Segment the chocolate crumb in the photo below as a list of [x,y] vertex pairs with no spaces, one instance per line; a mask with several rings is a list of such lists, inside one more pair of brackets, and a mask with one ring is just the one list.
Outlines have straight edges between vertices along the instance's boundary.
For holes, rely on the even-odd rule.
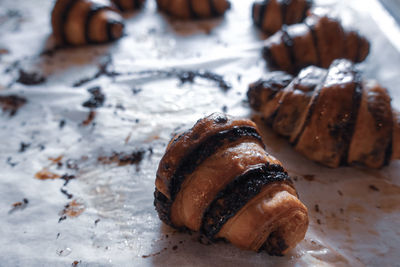
[[66,123],[66,122],[64,119],[60,121],[59,124],[59,128],[62,129],[63,129]]
[[317,222],[320,226],[321,224],[321,223],[320,219],[317,219]]
[[344,213],[344,209],[342,208],[340,208],[340,213],[343,214]]
[[229,108],[225,105],[220,109],[225,113],[227,113],[228,109]]
[[74,261],[71,266],[75,267],[78,266],[79,263],[81,263],[81,261]]
[[66,215],[63,215],[59,218],[58,222],[59,224],[62,220],[63,221],[67,219]]
[[27,148],[29,148],[31,144],[30,143],[26,143],[22,142],[20,144],[20,148],[18,152],[21,153],[25,152]]
[[307,174],[303,175],[303,178],[308,181],[314,181],[315,179],[315,175],[310,174]]
[[8,157],[6,162],[7,162],[8,165],[12,167],[14,167],[19,164],[16,162],[12,162],[12,157]]
[[91,110],[88,115],[88,116],[82,123],[83,126],[87,126],[95,119],[96,113],[95,111]]
[[60,233],[57,233],[56,239],[58,239],[60,237]]
[[134,87],[133,89],[132,87],[132,92],[135,96],[136,95],[142,91],[142,89],[140,88]]
[[320,212],[319,205],[317,204],[315,204],[315,210],[318,214]]
[[77,177],[73,175],[64,174],[64,175],[59,178],[65,181],[63,185],[64,186],[66,186],[69,182],[69,181],[74,179]]
[[105,100],[105,96],[102,92],[100,87],[98,86],[90,88],[89,87],[88,91],[91,95],[90,99],[86,101],[82,104],[84,107],[91,108],[95,109],[96,108],[103,106]]
[[19,108],[26,104],[27,100],[25,98],[15,95],[10,95],[6,96],[0,96],[0,104],[2,107],[3,112],[9,112],[10,117],[14,116],[17,112]]
[[175,246],[174,245],[172,249],[174,250],[177,250],[178,248],[178,246],[176,245]]
[[19,76],[16,82],[26,85],[36,85],[44,83],[46,80],[46,78],[42,75],[40,73],[34,72],[27,72],[21,69],[19,71]]
[[94,223],[95,225],[96,227],[97,225],[100,221],[100,219],[96,219]]
[[336,192],[341,196],[343,196],[343,193],[339,190]]
[[372,185],[369,185],[369,189],[371,189],[371,190],[379,192],[380,191],[379,188],[378,188],[374,185],[370,184]]
[[72,199],[73,198],[73,194],[69,193],[66,189],[62,188],[60,188],[61,193],[65,195],[65,197],[66,195],[68,199]]

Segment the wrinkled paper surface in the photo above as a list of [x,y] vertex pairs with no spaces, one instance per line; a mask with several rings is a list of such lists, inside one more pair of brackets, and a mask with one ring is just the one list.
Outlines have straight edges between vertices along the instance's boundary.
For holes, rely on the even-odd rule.
[[[161,223],[153,206],[154,179],[158,163],[173,132],[192,125],[200,118],[211,113],[223,110],[230,114],[245,117],[253,117],[246,101],[247,85],[268,72],[260,55],[263,36],[253,26],[250,17],[250,1],[233,1],[233,6],[223,19],[195,22],[181,22],[169,19],[156,11],[155,3],[149,0],[144,10],[126,17],[126,36],[111,45],[66,49],[40,55],[49,46],[51,1],[1,0],[0,9],[0,95],[15,94],[26,98],[27,102],[12,118],[5,111],[0,116],[0,248],[1,266],[68,266],[76,262],[80,266],[210,266],[214,265],[225,266],[399,266],[400,223],[400,161],[395,162],[381,170],[354,168],[329,169],[309,161],[293,150],[287,141],[260,124],[268,151],[281,160],[293,178],[301,199],[309,208],[310,226],[305,239],[285,257],[271,257],[266,254],[242,251],[226,243],[200,244],[197,236],[179,233]],[[400,108],[400,37],[399,27],[377,1],[321,1],[317,3],[331,7],[346,25],[359,30],[372,41],[371,55],[360,66],[366,77],[378,79],[391,92],[394,107]],[[162,75],[155,70],[207,70],[222,75],[233,87],[225,92],[213,81],[197,78],[191,83],[183,83],[175,76]],[[106,98],[103,106],[96,109],[93,121],[83,125],[91,110],[81,105],[91,97],[87,89],[100,86]],[[42,73],[47,79],[45,83],[31,86],[15,83],[19,69]],[[116,153],[138,152],[144,158],[138,163],[121,166],[106,159]],[[95,76],[99,65],[108,60],[107,71],[122,74],[117,76],[104,75],[74,88],[74,83]],[[65,178],[42,180],[35,178],[36,173],[45,170],[60,177],[65,174],[76,176],[64,186]]]

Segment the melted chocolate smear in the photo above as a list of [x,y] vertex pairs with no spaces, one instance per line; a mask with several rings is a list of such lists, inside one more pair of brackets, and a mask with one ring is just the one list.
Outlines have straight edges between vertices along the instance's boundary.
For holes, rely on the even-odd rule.
[[14,116],[17,112],[19,108],[26,104],[27,101],[26,98],[21,97],[16,95],[9,95],[7,96],[0,96],[0,105],[2,108],[3,112],[9,112],[10,117]]
[[16,82],[19,83],[26,85],[36,85],[44,83],[46,80],[46,79],[42,74],[35,72],[27,72],[21,69],[19,69],[19,76]]
[[95,109],[96,108],[103,106],[105,100],[105,96],[102,92],[100,87],[98,86],[90,88],[89,87],[88,91],[91,95],[90,99],[85,102],[82,104],[84,107],[91,108]]

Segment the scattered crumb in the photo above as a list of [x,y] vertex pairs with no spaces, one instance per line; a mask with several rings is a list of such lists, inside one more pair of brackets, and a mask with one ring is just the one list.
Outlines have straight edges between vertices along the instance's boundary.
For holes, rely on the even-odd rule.
[[21,210],[25,209],[29,202],[28,199],[25,198],[21,201],[19,201],[12,204],[12,209],[8,212],[11,213],[12,213],[16,211],[17,210]]
[[371,189],[371,190],[379,192],[380,191],[379,188],[378,188],[374,185],[370,184],[372,185],[369,185],[369,189]]
[[73,267],[79,266],[78,265],[79,263],[80,265],[81,261],[74,261],[72,264]]
[[229,108],[225,105],[223,106],[222,106],[221,110],[225,113],[227,113],[228,109]]
[[105,95],[102,93],[101,88],[102,87],[97,86],[95,87],[89,88],[88,91],[91,95],[90,99],[86,101],[82,104],[82,106],[93,109],[103,106],[103,105],[105,101]]
[[339,190],[337,191],[340,196],[343,196],[343,193]]
[[8,162],[6,163],[12,167],[14,167],[19,164],[16,162],[12,162],[12,157],[8,157],[6,162]]
[[142,255],[142,258],[146,258],[156,256],[161,254],[162,252],[167,250],[167,248],[164,248],[164,249],[158,252],[147,255]]
[[73,217],[77,217],[83,213],[86,207],[85,207],[84,203],[80,202],[77,200],[72,200],[71,202],[67,204],[61,212],[61,215],[64,216]]
[[303,175],[303,178],[308,181],[314,181],[315,179],[315,175],[310,174],[307,174]]
[[100,219],[96,219],[94,223],[95,225],[96,227],[97,225],[100,221]]
[[69,181],[74,179],[77,177],[73,175],[64,174],[64,175],[59,178],[65,181],[63,186],[66,186],[69,182]]
[[133,89],[132,87],[132,92],[135,96],[136,95],[142,91],[142,90],[143,89],[134,87]]
[[64,119],[60,121],[59,124],[59,128],[62,129],[63,129],[66,123],[66,122]]
[[46,80],[46,79],[42,74],[35,72],[27,72],[21,69],[19,71],[19,76],[16,82],[26,85],[36,85],[44,83]]
[[318,214],[320,212],[319,205],[317,204],[315,204],[315,210]]
[[8,112],[10,116],[11,117],[15,115],[17,113],[18,109],[25,105],[27,102],[26,98],[21,97],[16,95],[10,95],[6,96],[0,96],[0,105],[2,108],[3,112]]
[[178,246],[176,245],[175,246],[174,245],[172,249],[174,250],[177,250],[178,248]]
[[120,166],[133,165],[133,164],[137,165],[138,164],[143,160],[143,155],[144,157],[145,150],[139,150],[133,152],[129,154],[126,154],[122,152],[119,153],[115,152],[109,157],[100,157],[99,156],[98,161],[103,164],[108,164],[117,163],[119,167]]
[[65,188],[60,188],[60,192],[66,196],[67,196],[68,199],[72,199],[73,198],[73,194],[69,193]]
[[88,116],[82,123],[83,126],[87,126],[95,119],[96,113],[95,111],[91,110],[88,115]]
[[62,177],[59,175],[51,172],[46,168],[43,169],[35,174],[35,178],[42,180],[55,179]]
[[321,224],[321,223],[320,219],[317,219],[317,222],[320,226]]

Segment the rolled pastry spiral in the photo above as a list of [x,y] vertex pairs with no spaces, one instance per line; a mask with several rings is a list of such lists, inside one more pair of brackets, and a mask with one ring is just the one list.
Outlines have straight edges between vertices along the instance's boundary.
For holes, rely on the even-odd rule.
[[230,7],[230,2],[227,0],[157,0],[157,4],[159,9],[172,16],[177,18],[184,19],[197,19],[215,17],[223,15]]
[[248,95],[250,106],[261,114],[267,124],[271,126],[278,134],[288,137],[295,149],[308,158],[329,167],[335,168],[341,165],[361,165],[373,168],[379,168],[388,164],[391,160],[400,158],[400,114],[391,108],[391,99],[387,91],[374,81],[363,80],[350,61],[341,59],[333,62],[328,70],[312,66],[303,69],[296,78],[282,72],[273,72],[270,77],[256,82],[250,85]]
[[124,11],[132,11],[141,8],[146,0],[112,0],[113,3],[117,6],[119,10]]
[[281,70],[291,73],[296,73],[304,67],[311,65],[328,68],[335,59],[344,58],[348,59],[355,63],[362,62],[367,56],[369,52],[369,41],[354,31],[348,31],[344,30],[339,21],[322,14],[313,14],[305,19],[304,23],[294,24],[289,26],[285,26],[265,41],[262,53],[264,58],[272,69]]
[[308,225],[308,214],[307,209],[298,198],[297,193],[292,182],[279,161],[267,153],[256,126],[253,122],[245,119],[235,119],[223,114],[213,114],[200,120],[189,130],[174,137],[169,144],[164,155],[159,164],[156,180],[155,199],[154,204],[161,220],[174,228],[199,231],[213,241],[220,239],[224,239],[243,249],[258,251],[265,250],[272,255],[280,255],[284,254],[304,238]]
[[104,43],[116,40],[122,36],[124,25],[123,20],[118,11],[112,6],[108,0],[57,0],[54,6],[51,17],[52,27],[54,36],[58,45],[79,45]]
[[262,1],[257,1],[253,3],[252,8],[252,17],[254,24],[264,32],[268,34],[273,34],[281,29],[282,25],[289,25],[301,22],[306,18],[308,10],[310,9],[313,3],[312,0],[266,0]]

